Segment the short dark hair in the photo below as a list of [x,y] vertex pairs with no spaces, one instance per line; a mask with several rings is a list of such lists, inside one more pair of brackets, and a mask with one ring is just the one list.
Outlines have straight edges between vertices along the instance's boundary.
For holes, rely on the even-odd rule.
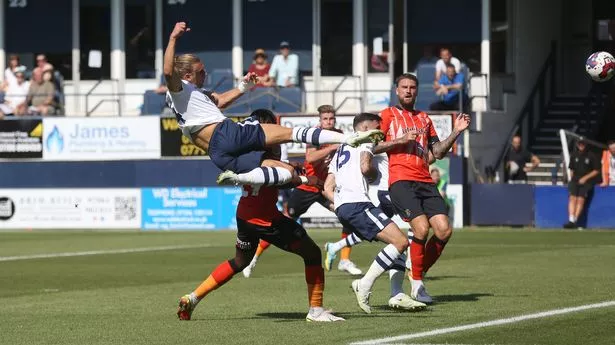
[[406,79],[413,80],[416,84],[417,88],[419,86],[419,82],[417,76],[411,73],[403,73],[395,79],[395,84],[396,88],[398,86],[400,81]]
[[326,104],[318,107],[317,110],[319,114],[320,115],[324,113],[331,113],[335,114],[335,108],[331,105]]
[[451,63],[450,62],[445,64],[446,68],[455,68],[455,66]]
[[615,144],[615,139],[612,139],[607,141],[607,146],[609,146],[613,144]]
[[376,121],[380,122],[381,120],[380,116],[377,115],[372,113],[361,113],[354,117],[353,122],[353,128],[356,129],[358,125],[365,121]]
[[250,117],[255,119],[260,123],[269,123],[273,124],[277,123],[276,117],[272,111],[267,109],[257,109],[250,114]]

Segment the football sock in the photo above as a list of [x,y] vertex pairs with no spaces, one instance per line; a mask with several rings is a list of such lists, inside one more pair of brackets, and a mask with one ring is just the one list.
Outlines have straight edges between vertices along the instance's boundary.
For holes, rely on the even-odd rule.
[[400,293],[403,293],[403,284],[405,273],[405,269],[401,270],[393,268],[389,270],[390,285],[390,289],[391,297],[393,297]]
[[576,217],[573,215],[569,215],[569,221],[573,223],[577,222],[576,221]]
[[427,243],[425,248],[424,267],[424,274],[428,271],[438,259],[441,255],[447,242],[441,240],[434,235],[433,234]]
[[334,243],[331,243],[329,247],[332,251],[337,252],[341,250],[343,248],[349,246],[353,246],[361,242],[361,240],[358,236],[353,233],[344,238]]
[[191,300],[193,303],[199,301],[208,294],[223,285],[232,278],[235,273],[237,273],[230,263],[230,261],[224,261],[208,276],[206,280],[201,283],[190,295]]
[[271,186],[276,185],[283,185],[289,183],[292,179],[292,173],[287,169],[280,167],[258,167],[246,173],[237,174],[236,179],[238,183],[242,184]]
[[300,142],[315,145],[329,144],[344,143],[347,135],[333,131],[327,130],[323,130],[319,128],[301,127],[294,127],[292,133],[292,142]]
[[262,240],[260,240],[256,251],[254,257],[254,259],[257,259],[270,245],[270,243],[266,241]]
[[392,244],[387,244],[378,254],[363,278],[360,279],[360,284],[361,288],[370,290],[373,285],[375,281],[383,272],[391,267],[393,263],[401,254]]
[[[350,259],[351,249],[352,251],[351,246],[346,246],[341,249],[340,258],[340,260],[348,260]],[[344,233],[341,234],[342,239],[346,239],[348,236],[348,234]]]
[[308,291],[308,297],[309,303],[311,308],[318,307],[322,307],[323,303],[323,294],[325,281],[324,270],[321,265],[305,265],[305,275]]
[[422,280],[423,274],[424,265],[425,245],[425,240],[420,240],[414,237],[410,245],[410,249],[412,272],[412,279],[418,280]]

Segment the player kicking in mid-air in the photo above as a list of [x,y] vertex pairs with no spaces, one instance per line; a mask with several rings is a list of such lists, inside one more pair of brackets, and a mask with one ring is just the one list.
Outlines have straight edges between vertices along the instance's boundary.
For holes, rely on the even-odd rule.
[[[433,300],[426,290],[423,281],[424,273],[431,268],[440,256],[452,234],[452,229],[448,217],[448,210],[446,204],[435,185],[430,175],[428,160],[430,151],[437,160],[445,157],[457,138],[470,124],[470,117],[466,114],[460,114],[454,121],[454,127],[450,136],[442,141],[438,138],[433,123],[427,114],[414,109],[418,87],[418,81],[415,75],[407,73],[396,78],[396,93],[399,99],[399,105],[387,108],[380,113],[382,128],[386,135],[387,140],[378,145],[379,149],[386,151],[389,157],[389,190],[392,202],[397,212],[404,220],[409,222],[414,233],[410,246],[412,298],[425,303],[432,303]],[[416,133],[416,139],[409,144],[401,144],[397,141],[407,133]],[[427,241],[430,225],[434,231],[434,235]]]
[[[292,218],[296,220],[310,208],[312,204],[317,202],[324,207],[333,211],[333,207],[332,202],[325,198],[322,192],[322,187],[308,186],[304,184],[292,190],[288,202],[288,215]],[[314,146],[308,145],[304,162],[305,176],[315,176],[324,181],[328,174],[328,167],[332,157],[339,146],[340,145],[328,145]],[[322,129],[337,131],[342,132],[335,128],[336,120],[334,107],[330,105],[322,105],[317,108],[319,115],[319,122],[318,127]],[[346,246],[342,248],[341,259],[338,266],[339,270],[347,272],[352,275],[361,275],[362,272],[350,259],[351,248]],[[249,266],[244,269],[243,273],[245,277],[250,277],[260,256],[268,247],[267,242],[261,241],[257,250]],[[345,228],[342,231],[342,238],[346,238],[352,232]]]
[[220,94],[205,91],[201,89],[206,79],[206,72],[203,64],[196,55],[190,54],[175,55],[175,46],[178,39],[186,32],[190,30],[184,22],[179,22],[175,26],[170,36],[164,56],[163,70],[168,89],[166,102],[175,114],[182,133],[197,146],[206,151],[215,165],[224,171],[218,178],[218,184],[229,184],[285,185],[293,178],[294,169],[289,170],[287,165],[278,165],[274,162],[267,165],[262,163],[258,156],[250,155],[251,151],[262,151],[266,148],[288,142],[302,142],[315,145],[335,143],[345,143],[351,146],[357,146],[362,143],[383,140],[382,131],[370,131],[346,135],[332,131],[303,127],[288,128],[274,124],[263,124],[248,122],[238,124],[225,117],[220,110],[230,104],[253,86],[257,79],[255,73],[249,73],[244,77],[236,88]]
[[[207,295],[227,282],[236,274],[244,269],[249,263],[254,255],[260,238],[284,250],[301,256],[305,265],[305,277],[308,289],[309,311],[306,317],[306,321],[324,322],[341,321],[345,319],[336,316],[324,309],[322,304],[325,281],[324,271],[321,265],[321,253],[319,248],[307,234],[303,227],[291,219],[285,216],[277,209],[278,193],[278,188],[270,186],[245,186],[237,210],[237,220],[238,230],[235,257],[222,263],[191,293],[180,298],[179,307],[177,314],[180,320],[190,320],[192,313],[199,302]],[[270,111],[265,110],[255,116],[265,123],[275,123],[275,118]],[[297,186],[301,183],[300,179],[295,178],[287,187]],[[313,184],[318,182],[318,178],[310,177],[308,183]],[[267,155],[276,155],[268,151]],[[280,159],[277,155],[273,159]]]
[[[325,182],[324,193],[327,198],[334,201],[335,211],[342,225],[349,228],[363,239],[369,241],[378,240],[388,244],[379,253],[364,276],[352,282],[352,288],[356,296],[360,308],[367,313],[371,313],[369,298],[373,284],[378,277],[393,265],[408,247],[408,239],[391,219],[385,215],[383,211],[372,203],[368,195],[368,180],[376,177],[377,171],[372,164],[372,144],[365,144],[356,149],[345,145],[340,146],[332,160],[328,176]],[[356,116],[353,121],[354,130],[374,129],[379,128],[380,117],[374,114],[363,113]],[[410,300],[413,305],[412,309],[419,309],[424,308],[425,304]]]

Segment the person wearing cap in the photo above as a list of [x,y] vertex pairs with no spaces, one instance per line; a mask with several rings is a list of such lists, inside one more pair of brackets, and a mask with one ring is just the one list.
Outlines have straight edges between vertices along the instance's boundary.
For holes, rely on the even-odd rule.
[[18,71],[24,72],[26,69],[26,67],[20,64],[20,59],[18,55],[9,55],[9,63],[4,73],[4,83],[0,84],[0,90],[7,91],[10,85],[16,83],[17,81],[16,75]]
[[298,55],[290,53],[290,44],[286,41],[280,42],[280,53],[274,57],[269,73],[269,75],[275,82],[278,87],[293,87],[298,85]]
[[255,87],[268,87],[273,85],[273,80],[269,77],[269,73],[271,65],[267,62],[267,56],[264,50],[259,48],[255,52],[253,57],[253,61],[248,70],[249,73],[253,72],[259,77],[258,82]]
[[598,182],[600,167],[600,161],[596,155],[588,150],[585,139],[582,136],[576,143],[577,150],[570,156],[570,162],[568,167],[571,171],[571,177],[568,185],[569,193],[569,202],[568,206],[569,220],[563,227],[570,229],[577,228],[577,222],[580,215],[584,209],[586,199],[596,183]]
[[[512,139],[510,149],[507,154],[505,160],[506,164],[507,182],[512,184],[515,183],[527,183],[527,172],[534,170],[540,163],[540,159],[532,153],[521,147],[521,138],[519,135],[515,135]],[[531,163],[531,166],[526,166],[526,163]]]
[[25,72],[25,66],[23,69],[17,68],[14,73],[15,81],[8,83],[8,86],[6,90],[6,95],[4,99],[4,103],[0,103],[0,119],[4,118],[4,116],[13,115],[23,115],[26,113],[27,107],[26,99],[28,94],[30,84],[25,79],[24,70]]

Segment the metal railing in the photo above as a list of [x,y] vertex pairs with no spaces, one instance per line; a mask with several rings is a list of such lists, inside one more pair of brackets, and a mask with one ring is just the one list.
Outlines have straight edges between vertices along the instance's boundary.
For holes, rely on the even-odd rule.
[[[110,102],[117,103],[118,111],[118,116],[122,116],[121,95],[118,93],[109,94],[118,98],[110,99],[101,99],[90,111],[89,104],[89,98],[97,87],[101,85],[105,80],[101,79],[95,83],[92,87],[85,95],[85,108],[86,116],[90,116],[99,106],[106,102]],[[110,81],[114,83],[116,88],[117,88],[119,84],[119,80],[115,79],[110,79]],[[102,96],[97,94],[96,96]]]

